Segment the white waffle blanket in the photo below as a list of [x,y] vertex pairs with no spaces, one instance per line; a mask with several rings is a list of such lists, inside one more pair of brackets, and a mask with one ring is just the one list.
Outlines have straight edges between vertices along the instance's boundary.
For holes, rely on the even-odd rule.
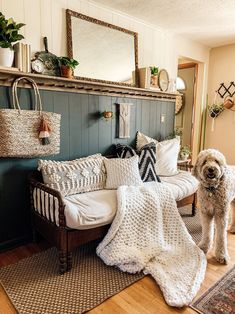
[[122,186],[117,190],[118,206],[117,213],[111,226],[106,236],[97,248],[97,254],[107,265],[118,266],[122,271],[133,273],[142,271],[146,274],[151,274],[159,285],[166,301],[169,305],[181,307],[190,303],[197,292],[204,278],[206,266],[206,259],[204,254],[196,245],[189,234],[178,212],[174,198],[171,193],[170,189],[161,184],[157,184],[153,186],[132,187]]

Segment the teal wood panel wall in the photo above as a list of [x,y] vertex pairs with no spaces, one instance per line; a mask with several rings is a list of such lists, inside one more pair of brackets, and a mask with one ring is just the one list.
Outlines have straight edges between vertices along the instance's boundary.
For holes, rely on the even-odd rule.
[[[46,159],[64,160],[71,159],[99,152],[106,153],[112,144],[121,143],[125,143],[130,144],[134,142],[136,131],[139,130],[148,135],[160,139],[164,139],[167,135],[173,131],[174,123],[174,102],[169,102],[165,101],[115,97],[61,92],[41,91],[42,100],[44,105],[44,110],[57,112],[62,114],[61,135],[61,151],[59,155],[48,157]],[[27,179],[28,172],[37,167],[37,159],[30,159],[0,158],[0,249],[4,249],[29,239],[30,231],[29,195]],[[97,118],[97,113],[107,110],[117,111],[117,104],[121,102],[132,103],[131,112],[131,135],[130,139],[120,139],[116,138],[117,117],[108,121]],[[31,90],[19,88],[20,103],[23,109],[28,109],[33,100]],[[0,108],[9,108],[11,99],[11,89],[6,87],[0,87]],[[165,114],[165,123],[160,123],[161,114]]]

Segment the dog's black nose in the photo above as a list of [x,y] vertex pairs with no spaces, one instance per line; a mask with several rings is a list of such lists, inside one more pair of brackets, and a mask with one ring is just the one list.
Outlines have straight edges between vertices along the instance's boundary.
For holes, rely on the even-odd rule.
[[208,168],[209,173],[211,173],[215,170],[213,168]]

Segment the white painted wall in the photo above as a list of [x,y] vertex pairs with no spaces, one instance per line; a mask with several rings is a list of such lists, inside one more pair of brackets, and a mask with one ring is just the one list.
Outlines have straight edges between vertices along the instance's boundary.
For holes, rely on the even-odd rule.
[[12,17],[18,22],[24,22],[26,25],[22,30],[26,42],[31,44],[33,52],[43,50],[42,37],[47,36],[49,44],[49,51],[58,55],[66,55],[66,34],[65,11],[67,7],[73,10],[105,21],[134,31],[139,34],[139,67],[143,67],[151,65],[157,65],[168,70],[171,78],[176,78],[177,72],[178,56],[183,56],[195,59],[199,61],[208,63],[208,48],[199,44],[175,35],[172,33],[152,25],[148,25],[137,19],[109,9],[97,4],[93,1],[85,0],[0,0],[0,10],[8,17]]
[[145,23],[140,20],[100,5],[91,0],[0,0],[0,10],[8,17],[12,17],[18,22],[24,22],[26,25],[22,32],[25,37],[25,42],[31,44],[33,53],[44,49],[42,39],[44,36],[48,36],[49,51],[59,56],[66,55],[66,33],[65,12],[66,8],[73,10],[134,31],[138,33],[138,37],[139,67],[146,67],[152,65],[156,65],[167,70],[171,79],[175,79],[177,75],[178,57],[184,57],[199,61],[199,69],[195,115],[196,119],[193,150],[196,157],[198,150],[200,122],[202,109],[205,103],[205,96],[209,55],[209,48],[168,31]]
[[[206,138],[206,142],[205,144],[206,148],[215,148],[219,150],[224,154],[226,158],[228,163],[235,165],[235,147],[234,143],[235,125],[235,112],[227,109],[222,112],[220,116],[215,119],[214,130],[212,132],[212,120],[209,116],[207,117]],[[215,90],[217,90],[223,81],[227,87],[231,81],[235,81],[235,65],[234,61],[235,49],[235,44],[211,49],[210,60],[208,80],[208,92],[209,104],[212,104],[214,97]],[[219,102],[224,102],[218,95],[217,100]]]

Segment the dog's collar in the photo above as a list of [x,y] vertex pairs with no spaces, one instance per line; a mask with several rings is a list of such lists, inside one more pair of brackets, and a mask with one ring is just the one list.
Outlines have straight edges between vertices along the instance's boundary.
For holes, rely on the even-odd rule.
[[212,197],[213,194],[216,189],[216,187],[214,186],[210,186],[208,187],[204,187],[209,194],[209,197]]
[[216,187],[214,186],[208,186],[204,188],[208,191],[207,192],[213,193],[216,189]]
[[216,188],[215,186],[208,186],[210,187],[205,187],[205,189],[209,192],[214,192]]

